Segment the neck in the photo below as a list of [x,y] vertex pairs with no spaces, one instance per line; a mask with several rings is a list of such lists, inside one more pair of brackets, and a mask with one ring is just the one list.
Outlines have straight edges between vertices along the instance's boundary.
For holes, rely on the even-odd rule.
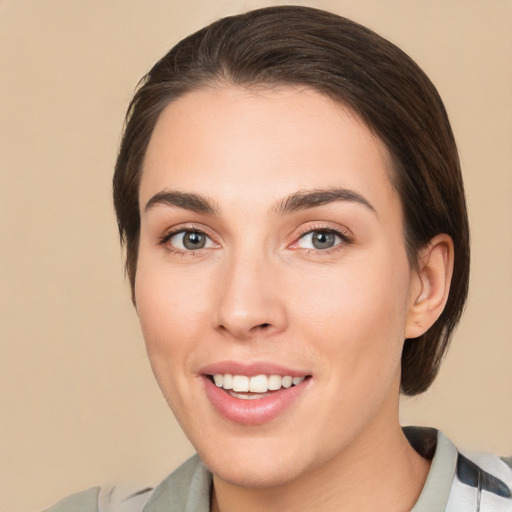
[[375,425],[363,433],[340,454],[321,467],[305,474],[295,480],[273,488],[254,489],[235,486],[213,476],[212,512],[233,512],[241,510],[248,512],[295,512],[305,510],[328,512],[362,512],[378,510],[388,510],[398,512],[410,511],[417,500],[425,481],[430,464],[411,448],[397,421],[385,430],[382,425]]

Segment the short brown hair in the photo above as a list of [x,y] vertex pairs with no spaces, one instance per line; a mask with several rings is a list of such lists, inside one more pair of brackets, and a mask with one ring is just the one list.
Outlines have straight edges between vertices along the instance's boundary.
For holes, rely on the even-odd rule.
[[254,85],[303,85],[323,93],[351,108],[386,145],[393,164],[391,179],[399,195],[404,213],[405,238],[410,264],[415,265],[418,252],[437,234],[446,233],[452,237],[455,249],[455,261],[451,289],[445,309],[435,324],[422,337],[406,341],[403,349],[401,387],[403,394],[414,395],[425,391],[434,380],[454,329],[461,315],[467,295],[469,272],[469,231],[464,192],[457,149],[446,112],[437,90],[422,70],[399,48],[363,26],[337,15],[309,7],[281,6],[260,9],[219,20],[184,39],[160,60],[144,78],[129,107],[114,176],[114,202],[121,239],[127,250],[126,267],[133,293],[137,262],[140,225],[138,192],[144,156],[159,115],[168,104],[186,93],[212,84],[225,83],[247,87]]

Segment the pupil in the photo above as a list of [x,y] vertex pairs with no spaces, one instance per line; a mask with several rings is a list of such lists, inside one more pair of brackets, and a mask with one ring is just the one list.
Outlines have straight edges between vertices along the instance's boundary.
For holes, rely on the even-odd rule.
[[186,233],[183,239],[183,243],[186,248],[191,250],[203,248],[206,242],[205,236],[201,233],[194,232]]
[[327,232],[316,232],[313,236],[313,246],[317,249],[324,249],[331,248],[334,244],[335,239],[334,234]]

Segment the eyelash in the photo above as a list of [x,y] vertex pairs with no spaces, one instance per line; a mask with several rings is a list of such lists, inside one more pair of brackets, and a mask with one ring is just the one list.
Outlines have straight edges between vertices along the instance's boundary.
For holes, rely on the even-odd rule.
[[158,242],[158,245],[166,247],[166,248],[170,253],[183,256],[195,256],[197,252],[203,249],[203,248],[196,250],[182,250],[172,246],[169,242],[173,237],[179,234],[183,234],[192,233],[202,235],[214,243],[212,237],[208,235],[205,231],[199,228],[193,227],[181,227],[173,230],[167,233],[160,238]]
[[[353,236],[347,231],[339,229],[335,229],[331,226],[322,225],[322,226],[309,227],[300,233],[292,244],[287,246],[294,250],[299,250],[298,243],[308,235],[315,233],[321,233],[332,234],[341,240],[333,246],[325,249],[319,249],[311,248],[303,249],[307,254],[314,253],[329,254],[340,249],[344,245],[350,244],[354,242]],[[196,256],[198,252],[205,248],[200,248],[197,250],[182,250],[172,246],[169,242],[173,237],[179,234],[193,233],[205,236],[212,242],[217,244],[203,229],[192,227],[181,227],[173,230],[160,237],[157,245],[165,246],[170,253],[185,256]]]
[[346,229],[334,228],[329,225],[321,225],[317,226],[309,226],[301,232],[299,234],[295,241],[289,247],[296,250],[302,249],[297,244],[308,235],[315,233],[324,233],[331,234],[337,237],[341,240],[332,247],[324,249],[303,249],[308,254],[314,253],[329,254],[336,251],[341,250],[344,245],[352,244],[354,241],[353,235]]

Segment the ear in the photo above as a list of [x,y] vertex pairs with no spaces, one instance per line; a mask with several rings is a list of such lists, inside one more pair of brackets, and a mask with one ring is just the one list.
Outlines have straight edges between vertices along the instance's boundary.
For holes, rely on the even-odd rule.
[[418,256],[418,267],[412,270],[411,292],[405,331],[405,338],[416,338],[422,335],[432,326],[442,313],[448,298],[453,270],[454,254],[453,242],[450,236],[446,234],[439,234],[433,238],[425,248],[421,250]]

